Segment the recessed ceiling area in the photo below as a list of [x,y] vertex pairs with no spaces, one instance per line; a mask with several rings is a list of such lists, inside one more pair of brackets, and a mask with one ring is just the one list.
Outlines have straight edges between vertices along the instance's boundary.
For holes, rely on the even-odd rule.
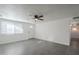
[[70,17],[79,16],[79,5],[71,4],[0,4],[0,15],[1,17],[13,20],[15,20],[20,21],[18,20],[27,21],[32,21],[30,22],[34,21],[32,19],[32,15],[37,14],[43,14],[44,16],[44,21],[48,21],[53,20],[66,18]]

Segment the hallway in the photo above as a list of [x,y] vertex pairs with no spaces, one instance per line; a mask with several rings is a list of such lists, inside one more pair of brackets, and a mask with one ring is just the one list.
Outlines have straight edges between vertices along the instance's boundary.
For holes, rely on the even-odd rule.
[[76,39],[77,38],[72,38],[70,43],[70,47],[68,48],[66,53],[72,55],[79,55],[79,39],[78,38]]

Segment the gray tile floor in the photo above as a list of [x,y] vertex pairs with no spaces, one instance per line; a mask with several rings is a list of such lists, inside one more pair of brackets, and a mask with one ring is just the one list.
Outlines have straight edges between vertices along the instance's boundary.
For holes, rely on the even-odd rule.
[[30,39],[28,40],[17,42],[6,44],[1,44],[0,47],[0,55],[66,55],[71,54],[69,55],[74,54],[79,54],[79,49],[76,47],[74,46],[73,48],[73,44],[77,44],[75,43],[73,43],[73,40],[71,46],[68,47],[68,46],[58,44],[50,42],[37,39]]

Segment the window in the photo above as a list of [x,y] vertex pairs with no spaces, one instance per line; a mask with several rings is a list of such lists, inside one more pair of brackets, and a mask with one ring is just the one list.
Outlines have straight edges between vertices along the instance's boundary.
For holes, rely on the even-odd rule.
[[17,33],[23,33],[23,28],[22,24],[15,24],[14,28],[14,32]]
[[16,24],[12,22],[10,22],[4,21],[6,22],[1,22],[1,33],[4,34],[14,34],[23,33],[23,28],[21,23],[16,23]]

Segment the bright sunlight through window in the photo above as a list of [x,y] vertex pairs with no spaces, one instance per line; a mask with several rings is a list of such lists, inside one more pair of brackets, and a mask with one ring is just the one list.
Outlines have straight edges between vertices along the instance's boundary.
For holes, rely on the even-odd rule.
[[4,34],[18,34],[23,33],[23,27],[21,23],[18,23],[16,24],[12,22],[5,22],[7,21],[3,22],[5,21],[1,22],[1,33]]

